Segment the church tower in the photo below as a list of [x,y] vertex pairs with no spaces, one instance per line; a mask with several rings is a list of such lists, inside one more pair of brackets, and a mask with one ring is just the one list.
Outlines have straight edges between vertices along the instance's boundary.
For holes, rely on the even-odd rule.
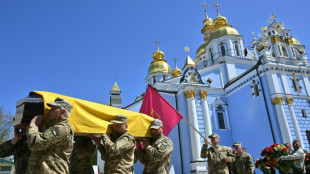
[[110,104],[108,105],[115,107],[120,108],[122,107],[121,92],[121,91],[118,86],[116,82],[115,82],[113,87],[111,91],[110,92]]

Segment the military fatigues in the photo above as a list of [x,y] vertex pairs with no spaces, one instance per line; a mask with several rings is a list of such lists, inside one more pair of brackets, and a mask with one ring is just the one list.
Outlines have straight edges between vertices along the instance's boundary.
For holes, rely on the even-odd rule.
[[251,155],[246,152],[242,152],[239,156],[239,154],[234,154],[236,155],[235,160],[235,162],[233,164],[235,171],[232,171],[232,174],[253,174],[255,173],[254,168],[254,161]]
[[69,173],[69,160],[73,147],[73,131],[69,123],[67,118],[61,118],[59,119],[55,119],[49,120],[47,124],[47,129],[43,132],[39,132],[38,126],[30,126],[27,141],[29,147],[31,151],[31,155],[28,162],[28,174],[43,174],[58,173],[60,174]]
[[139,148],[138,148],[135,153],[138,158],[145,166],[143,173],[144,174],[169,174],[168,168],[170,164],[171,152],[172,154],[173,148],[173,143],[170,138],[166,137],[162,134],[161,137],[157,139],[153,138],[151,138],[150,143],[151,144],[143,149]]
[[92,159],[95,149],[96,151],[96,147],[93,143],[92,140],[88,137],[84,137],[80,136],[75,139],[75,142],[70,161],[70,173],[73,174],[90,174],[94,173],[92,165]]
[[2,158],[14,155],[15,173],[18,174],[23,174],[27,173],[28,165],[28,159],[31,153],[31,152],[28,147],[27,140],[26,142],[27,138],[24,134],[23,137],[14,145],[11,144],[11,140],[9,140],[0,145],[0,157]]
[[231,163],[235,161],[235,158],[231,151],[231,150],[229,147],[218,145],[208,148],[208,145],[204,144],[201,150],[201,158],[208,158],[208,167],[209,173],[214,174],[229,174],[228,165],[223,159],[224,157],[228,157],[229,158],[229,162]]
[[98,148],[101,154],[101,158],[105,161],[104,168],[104,173],[107,174],[121,173],[128,174],[133,174],[134,152],[135,145],[135,141],[132,135],[130,135],[126,130],[124,133],[120,134],[115,133],[110,135],[110,137],[106,134],[105,133],[102,137],[103,145],[100,145]]

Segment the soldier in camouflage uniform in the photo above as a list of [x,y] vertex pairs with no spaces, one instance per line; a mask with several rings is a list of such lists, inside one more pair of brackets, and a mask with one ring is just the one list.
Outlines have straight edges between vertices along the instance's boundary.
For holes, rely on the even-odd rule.
[[92,158],[94,153],[96,149],[96,146],[95,146],[90,138],[85,136],[78,136],[80,137],[76,137],[75,140],[74,146],[70,160],[70,174],[90,174],[94,173],[92,165]]
[[23,124],[15,125],[14,128],[14,138],[5,142],[0,145],[0,156],[1,158],[8,157],[12,155],[14,155],[14,159],[15,171],[16,174],[23,174],[27,173],[28,165],[28,159],[30,155],[31,152],[28,147],[27,141],[27,136],[25,135],[28,124],[22,123]]
[[31,155],[28,162],[28,174],[34,174],[57,173],[62,174],[69,173],[69,160],[73,147],[73,131],[71,126],[68,121],[68,117],[72,108],[72,105],[64,99],[60,98],[56,98],[54,102],[46,104],[51,107],[48,114],[49,118],[47,122],[47,128],[42,132],[40,132],[38,127],[42,126],[43,116],[37,116],[32,119],[28,130],[27,141],[29,147],[31,151]]
[[218,135],[214,133],[209,136],[211,140],[212,145],[208,148],[209,143],[207,138],[204,139],[205,144],[203,146],[201,150],[201,158],[208,158],[208,167],[209,173],[214,174],[229,174],[228,163],[231,163],[235,161],[235,158],[231,151],[231,147],[222,146],[218,144],[220,139]]
[[133,174],[134,155],[135,141],[132,135],[127,132],[127,127],[128,117],[121,115],[116,115],[115,120],[112,120],[113,126],[113,132],[109,137],[106,133],[102,135],[102,140],[103,144],[100,144],[100,139],[94,138],[96,137],[91,137],[95,142],[101,154],[101,158],[105,161],[104,168],[104,173],[107,174],[121,173],[126,174]]
[[144,149],[141,148],[140,141],[137,141],[137,148],[135,152],[135,153],[137,157],[145,166],[143,173],[144,174],[169,174],[169,172],[168,168],[170,164],[171,152],[172,154],[173,148],[173,143],[170,138],[167,137],[162,134],[162,121],[157,119],[154,119],[150,127],[152,137],[149,141],[143,140],[143,143]]
[[253,174],[255,173],[254,166],[254,161],[251,155],[244,151],[243,150],[241,143],[237,142],[233,144],[233,146],[235,150],[235,162],[233,163],[234,169],[233,171],[232,169],[232,174]]

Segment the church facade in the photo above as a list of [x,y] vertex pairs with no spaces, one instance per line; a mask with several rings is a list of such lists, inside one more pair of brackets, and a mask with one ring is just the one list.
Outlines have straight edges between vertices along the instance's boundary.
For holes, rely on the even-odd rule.
[[[234,142],[241,142],[255,160],[259,157],[262,149],[274,143],[282,144],[287,143],[291,144],[294,139],[300,140],[303,148],[309,150],[310,132],[310,73],[309,62],[305,52],[305,46],[290,34],[290,30],[286,29],[283,23],[276,21],[276,17],[272,15],[273,22],[269,22],[269,26],[261,28],[264,34],[252,41],[252,46],[245,47],[242,35],[239,34],[237,30],[227,23],[227,19],[218,13],[214,21],[206,15],[201,32],[204,36],[204,41],[198,49],[194,59],[187,55],[185,63],[181,71],[176,64],[173,72],[164,58],[164,53],[158,48],[153,54],[153,60],[150,65],[146,79],[147,83],[152,86],[194,126],[205,138],[212,133],[217,133],[220,137],[220,144],[231,147]],[[180,173],[207,173],[207,160],[200,158],[200,151],[204,142],[202,137],[182,119],[177,126],[173,129],[169,136],[173,140],[174,146],[171,162],[171,172]],[[116,83],[111,92],[111,105],[120,107],[120,91]],[[125,109],[139,112],[143,99],[143,94]],[[138,163],[134,165],[135,173],[142,173],[143,168],[142,164]]]

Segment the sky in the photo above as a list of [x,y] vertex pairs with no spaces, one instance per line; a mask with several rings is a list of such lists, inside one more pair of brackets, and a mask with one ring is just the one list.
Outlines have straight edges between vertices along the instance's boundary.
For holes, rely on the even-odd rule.
[[[175,64],[173,58],[178,57],[177,64],[179,68],[183,67],[186,58],[185,45],[190,48],[189,55],[194,59],[196,55],[196,50],[203,42],[203,36],[200,32],[205,15],[201,0],[50,0],[0,0],[0,7],[0,93],[0,106],[4,107],[7,112],[15,113],[16,102],[25,97],[32,91],[47,91],[104,104],[109,103],[110,91],[116,81],[122,93],[122,107],[127,106],[146,90],[145,78],[152,59],[152,55],[156,48],[155,40],[160,41],[159,49],[165,53],[165,58],[173,71]],[[286,28],[291,30],[291,35],[299,40],[302,45],[306,45],[306,53],[310,52],[309,48],[310,32],[309,14],[310,0],[218,0],[220,15],[225,16],[230,24],[243,36],[245,46],[250,46],[253,39],[252,32],[261,33],[260,26],[268,26],[267,21],[272,13],[277,17],[276,21],[283,22]],[[207,0],[209,17],[216,19],[215,0]]]

